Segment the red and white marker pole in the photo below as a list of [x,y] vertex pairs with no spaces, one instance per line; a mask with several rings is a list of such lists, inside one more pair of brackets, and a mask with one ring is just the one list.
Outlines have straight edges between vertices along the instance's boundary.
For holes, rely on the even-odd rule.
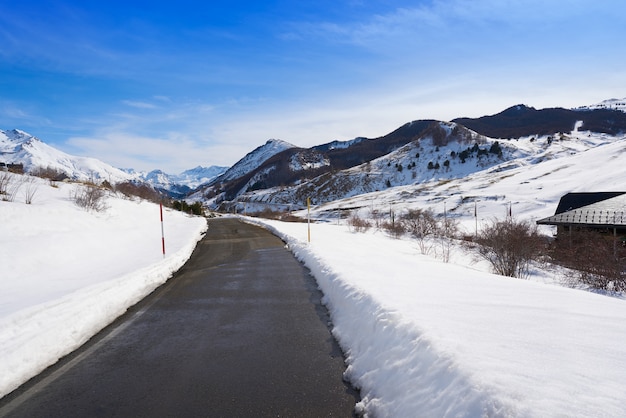
[[165,256],[165,241],[164,236],[163,217],[163,206],[161,202],[160,204],[160,219],[161,223],[162,243],[162,252],[164,258]]

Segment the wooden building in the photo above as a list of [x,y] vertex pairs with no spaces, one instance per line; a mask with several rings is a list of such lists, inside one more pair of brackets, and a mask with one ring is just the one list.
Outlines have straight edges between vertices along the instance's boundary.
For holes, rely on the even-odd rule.
[[626,192],[598,192],[594,193],[569,193],[561,197],[554,215],[537,221],[541,225],[557,225],[557,236],[564,232],[585,228],[613,235],[613,237],[622,239],[626,237]]

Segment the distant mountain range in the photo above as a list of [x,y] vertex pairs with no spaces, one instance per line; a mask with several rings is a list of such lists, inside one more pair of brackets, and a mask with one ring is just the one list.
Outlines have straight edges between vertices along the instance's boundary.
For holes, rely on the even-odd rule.
[[198,187],[209,182],[215,178],[223,174],[229,167],[215,166],[205,167],[199,166],[192,169],[184,171],[177,175],[172,175],[157,169],[149,172],[136,172],[132,170],[124,170],[132,175],[134,179],[142,180],[157,189],[177,199],[182,199],[193,190]]
[[51,168],[63,173],[71,179],[81,181],[106,180],[112,183],[116,183],[128,181],[138,181],[148,183],[158,190],[164,191],[174,197],[181,198],[197,187],[208,182],[225,172],[228,167],[213,166],[209,167],[197,167],[183,172],[177,175],[167,174],[160,170],[155,170],[148,172],[137,172],[131,169],[127,170],[116,168],[97,159],[70,155],[48,145],[37,138],[21,130],[15,129],[7,131],[0,130],[0,163],[13,164],[23,164],[25,172],[29,172],[38,168]]
[[[253,150],[231,167],[197,167],[176,175],[157,170],[146,172],[118,169],[94,158],[77,157],[62,152],[21,130],[0,131],[0,163],[22,163],[26,172],[38,167],[57,169],[75,180],[106,180],[110,182],[134,181],[147,183],[173,197],[203,202],[212,208],[227,207],[244,202],[278,208],[301,204],[307,196],[313,196],[321,202],[392,187],[437,179],[456,178],[524,156],[534,155],[538,158],[551,158],[545,145],[583,136],[617,136],[626,132],[626,98],[606,100],[597,104],[571,109],[557,108],[537,109],[523,105],[513,106],[497,114],[475,118],[458,118],[448,122],[432,120],[417,120],[406,124],[386,135],[376,138],[359,137],[348,141],[334,141],[309,148],[302,148],[274,138]],[[521,138],[544,145],[523,149],[510,140]]]
[[[237,170],[236,175],[219,176],[190,195],[188,199],[206,202],[209,207],[226,209],[246,203],[247,207],[282,209],[301,206],[308,196],[320,203],[392,187],[439,179],[457,178],[522,157],[546,159],[569,147],[561,141],[588,136],[616,136],[626,132],[626,114],[620,105],[626,99],[606,101],[601,104],[574,109],[552,108],[539,110],[525,105],[513,106],[497,114],[478,118],[459,118],[449,122],[430,120],[417,120],[406,124],[384,136],[376,138],[357,138],[343,143],[333,142],[306,149],[287,145],[282,151],[272,145],[271,141],[248,154],[242,161],[255,162],[246,164],[246,170]],[[525,138],[532,146],[519,148],[512,139]],[[273,152],[266,152],[270,145]]]

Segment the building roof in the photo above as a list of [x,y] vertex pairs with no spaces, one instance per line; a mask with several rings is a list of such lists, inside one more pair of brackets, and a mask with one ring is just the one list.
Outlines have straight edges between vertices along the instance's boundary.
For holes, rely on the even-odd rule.
[[600,192],[598,193],[569,193],[561,198],[560,202],[554,215],[537,221],[537,224],[554,225],[564,226],[569,225],[575,225],[593,227],[611,227],[626,228],[626,192]]

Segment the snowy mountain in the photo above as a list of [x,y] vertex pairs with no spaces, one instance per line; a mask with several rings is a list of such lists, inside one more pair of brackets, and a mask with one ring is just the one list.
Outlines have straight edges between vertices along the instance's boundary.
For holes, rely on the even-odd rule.
[[212,166],[208,167],[198,166],[197,167],[184,171],[178,175],[173,176],[175,183],[187,186],[194,189],[203,184],[208,183],[214,179],[227,171],[230,167],[218,166]]
[[217,180],[221,182],[227,181],[239,178],[259,167],[264,162],[273,156],[288,149],[296,148],[296,146],[285,141],[274,139],[270,139],[264,144],[256,148],[241,159],[229,169],[221,176]]
[[245,205],[248,210],[271,208],[277,210],[302,206],[308,197],[318,204],[399,186],[416,185],[431,181],[445,181],[461,178],[494,167],[504,170],[521,165],[526,165],[589,149],[603,143],[621,138],[626,131],[626,113],[604,108],[585,110],[570,110],[561,108],[537,109],[521,104],[509,108],[497,114],[475,118],[459,118],[449,122],[430,120],[417,120],[406,124],[385,136],[373,139],[359,138],[343,143],[333,142],[307,149],[291,148],[285,150],[237,178],[235,173],[212,186],[191,196],[190,200],[201,200],[210,207],[228,210]]
[[125,170],[116,168],[94,158],[80,157],[68,154],[48,145],[37,138],[23,131],[15,129],[6,131],[0,129],[0,163],[11,164],[23,164],[25,172],[30,172],[39,168],[51,168],[64,173],[71,179],[83,181],[92,180],[106,180],[112,183],[127,181],[142,181],[152,185],[155,189],[163,191],[176,198],[180,198],[199,186],[209,182],[226,171],[227,167],[214,166],[208,167],[199,166],[176,175],[172,175],[159,170],[155,170],[148,172],[137,172],[132,169]]
[[458,118],[453,121],[486,136],[494,138],[511,139],[534,135],[547,135],[573,131],[577,125],[579,130],[616,135],[626,129],[626,113],[606,108],[602,108],[583,110],[574,110],[559,108],[536,109],[519,103],[497,114],[485,116],[478,118]]
[[215,201],[215,197],[220,195],[221,191],[221,184],[240,180],[246,177],[256,170],[273,157],[287,150],[298,149],[295,145],[289,143],[281,140],[271,139],[264,144],[251,151],[221,175],[216,177],[204,187],[202,187],[190,196],[190,200],[203,200],[207,197]]
[[223,174],[229,167],[215,166],[205,167],[200,166],[187,170],[177,175],[168,174],[161,170],[153,170],[149,172],[138,172],[130,171],[143,181],[153,186],[155,189],[160,190],[175,198],[179,199],[184,197],[194,189],[202,185],[210,182],[217,177]]
[[[475,222],[488,222],[493,215],[504,216],[511,207],[513,215],[521,215],[526,219],[535,220],[553,215],[560,197],[570,192],[626,191],[626,166],[621,158],[626,145],[626,133],[618,136],[599,134],[578,133],[565,136],[561,139],[546,137],[528,137],[502,144],[503,154],[512,158],[470,173],[461,171],[465,168],[461,163],[452,165],[447,177],[437,175],[428,180],[352,196],[320,204],[313,209],[313,216],[320,218],[334,218],[348,210],[363,214],[375,211],[388,212],[391,208],[399,212],[407,208],[431,208],[441,215],[445,210],[462,224],[467,231],[474,231]],[[470,166],[476,161],[467,160]],[[248,203],[248,210],[254,206]]]
[[597,104],[579,107],[573,110],[586,110],[607,109],[618,110],[626,113],[626,98],[620,99],[616,99],[614,98],[612,99],[605,100]]
[[[610,145],[616,153],[624,144],[626,136],[622,134],[616,136],[575,130],[565,134],[523,137],[512,140],[504,140],[485,137],[454,123],[438,122],[435,126],[413,141],[386,155],[360,165],[333,173],[327,173],[306,181],[291,185],[251,191],[238,196],[238,202],[246,202],[247,211],[262,210],[269,207],[277,210],[303,208],[308,196],[321,207],[334,207],[350,200],[348,207],[360,207],[353,202],[362,198],[389,200],[385,196],[400,192],[406,196],[431,195],[426,191],[439,185],[457,185],[451,188],[463,189],[461,184],[477,176],[485,176],[484,184],[496,181],[491,179],[505,178],[516,170],[523,171],[553,161],[568,158]],[[623,171],[619,164],[608,173],[613,177]],[[618,160],[617,154],[606,158],[613,162]],[[232,203],[241,209],[242,203]],[[581,186],[569,185],[570,189]],[[442,191],[431,194],[442,195]],[[496,196],[489,199],[500,200]],[[600,165],[597,170],[607,165]]]
[[74,156],[63,152],[46,144],[37,138],[23,131],[15,129],[7,131],[0,130],[0,162],[8,163],[23,164],[26,172],[32,171],[38,168],[51,168],[63,172],[71,179],[84,181],[93,180],[106,180],[112,183],[132,180],[136,177],[131,174],[94,158]]

